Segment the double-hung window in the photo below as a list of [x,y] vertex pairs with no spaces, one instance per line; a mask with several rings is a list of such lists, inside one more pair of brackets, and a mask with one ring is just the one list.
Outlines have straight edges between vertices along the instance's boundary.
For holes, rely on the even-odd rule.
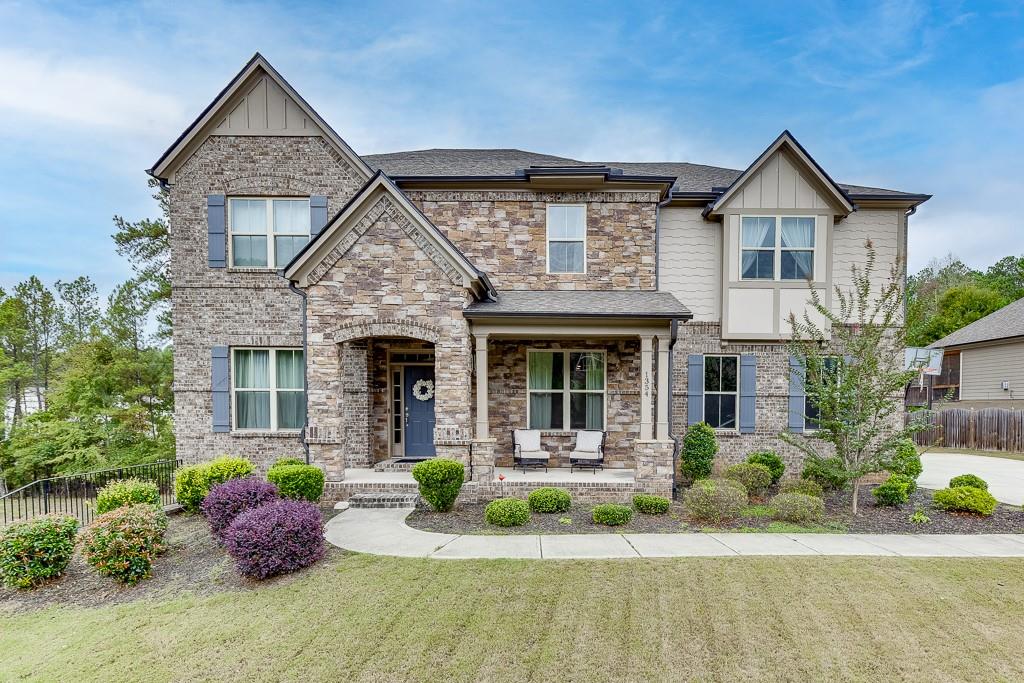
[[738,386],[738,356],[719,356],[705,355],[704,360],[704,421],[710,426],[716,429],[731,430],[737,428]]
[[786,216],[743,216],[741,222],[741,277],[745,280],[807,280],[814,278],[815,220],[813,216],[794,217]]
[[310,239],[310,207],[307,199],[231,198],[229,204],[229,222],[231,261],[232,267],[280,268],[286,265]]
[[240,348],[233,350],[232,386],[234,397],[234,426],[236,430],[297,430],[302,428],[305,420],[305,400],[303,378],[303,351],[296,349],[260,349]]
[[533,429],[553,430],[574,429],[603,430],[605,421],[606,383],[606,360],[604,351],[528,351],[528,428]]
[[547,260],[549,273],[586,273],[586,205],[569,205],[553,204],[547,206]]
[[[836,384],[840,381],[840,376],[839,372],[841,360],[839,357],[829,356],[822,359],[821,365],[817,369],[822,380],[822,384],[826,386]],[[820,427],[820,406],[814,401],[815,397],[808,394],[805,397],[805,412],[806,422],[805,429],[809,431],[816,430]]]

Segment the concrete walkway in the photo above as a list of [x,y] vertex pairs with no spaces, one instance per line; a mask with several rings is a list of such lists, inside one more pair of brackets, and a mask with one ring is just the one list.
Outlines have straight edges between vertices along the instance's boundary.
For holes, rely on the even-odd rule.
[[1002,534],[976,535],[925,535],[724,533],[515,535],[458,535],[427,532],[410,528],[404,522],[411,509],[350,509],[329,520],[324,534],[330,543],[351,551],[382,555],[447,559],[579,559],[688,557],[825,555],[832,556],[977,557],[1024,557],[1024,535]]
[[952,477],[967,473],[978,475],[988,483],[988,489],[998,501],[1018,505],[1024,504],[1024,461],[993,457],[954,453],[926,453],[922,455],[923,472],[918,480],[918,485],[924,488],[933,489],[945,488]]

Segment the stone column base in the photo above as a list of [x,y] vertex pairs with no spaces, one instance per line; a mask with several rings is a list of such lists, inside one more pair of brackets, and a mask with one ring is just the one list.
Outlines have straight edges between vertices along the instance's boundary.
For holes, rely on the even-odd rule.
[[640,492],[667,497],[671,498],[673,486],[673,454],[675,446],[675,441],[643,440],[636,440],[634,449],[636,490]]
[[493,480],[496,443],[496,439],[480,439],[472,441],[471,460],[472,480],[480,483],[485,488],[489,486]]

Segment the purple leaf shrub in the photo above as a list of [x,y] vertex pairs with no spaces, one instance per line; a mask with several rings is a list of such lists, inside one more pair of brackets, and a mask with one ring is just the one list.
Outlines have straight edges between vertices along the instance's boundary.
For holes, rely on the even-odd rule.
[[212,488],[201,504],[201,510],[208,522],[212,534],[223,542],[224,533],[231,524],[240,514],[276,500],[278,496],[278,490],[274,484],[255,478],[238,478],[229,480]]
[[225,548],[234,559],[241,574],[259,579],[295,571],[313,564],[325,555],[322,515],[319,509],[314,503],[292,500],[279,500],[240,514],[228,528],[224,535]]

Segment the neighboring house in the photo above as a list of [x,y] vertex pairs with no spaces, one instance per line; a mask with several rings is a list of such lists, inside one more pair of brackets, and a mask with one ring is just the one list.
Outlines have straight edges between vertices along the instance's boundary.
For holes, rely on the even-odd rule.
[[[932,343],[929,348],[943,348],[944,354],[942,379],[953,391],[953,400],[958,402],[957,406],[1020,408],[1024,399],[1024,299],[1020,299]],[[935,391],[936,399],[943,398],[941,387]]]
[[775,438],[782,429],[803,430],[804,396],[790,376],[787,315],[804,311],[810,281],[829,302],[833,285],[850,284],[850,266],[864,261],[864,240],[874,240],[882,278],[905,257],[907,218],[928,196],[836,183],[786,131],[743,171],[684,163],[588,162],[509,149],[440,149],[360,156],[257,54],[149,170],[170,189],[176,422],[178,456],[195,461],[227,452],[248,456],[262,465],[307,448],[310,460],[324,469],[333,487],[388,459],[440,456],[461,459],[481,496],[497,495],[494,467],[511,465],[513,428],[539,428],[553,466],[566,465],[575,429],[604,429],[606,468],[624,471],[627,489],[669,494],[673,483],[675,438],[701,419],[719,429],[722,460],[736,461],[755,448],[776,447],[793,466],[800,458]]

